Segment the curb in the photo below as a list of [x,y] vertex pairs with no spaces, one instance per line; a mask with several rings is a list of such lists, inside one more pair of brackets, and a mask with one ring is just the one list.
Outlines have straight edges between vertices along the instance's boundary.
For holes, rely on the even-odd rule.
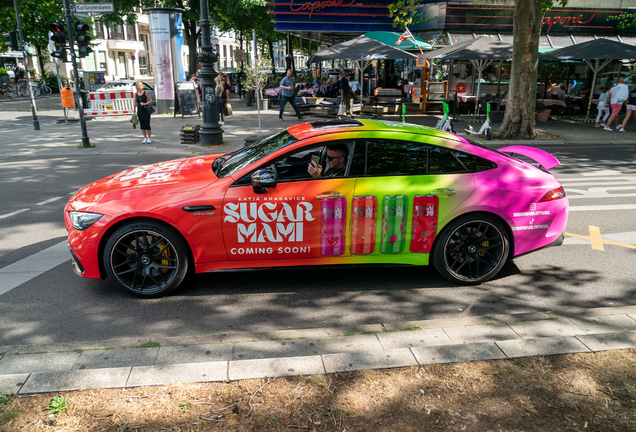
[[[238,332],[187,338],[157,338],[156,343],[144,346],[103,349],[116,340],[92,342],[93,348],[101,344],[102,349],[89,348],[85,343],[49,345],[50,349],[59,348],[58,352],[41,353],[45,346],[31,347],[32,354],[9,354],[8,349],[19,349],[19,346],[0,347],[6,354],[0,358],[0,393],[8,391],[21,394],[101,388],[116,388],[194,382],[219,382],[268,377],[324,374],[357,370],[392,368],[437,363],[506,359],[531,356],[636,348],[636,306],[587,309],[559,316],[551,312],[479,316],[457,319],[442,319],[357,326],[355,334],[342,328],[331,328],[269,332]],[[71,346],[83,346],[84,350],[70,351]],[[250,339],[256,336],[271,338],[261,341]]]

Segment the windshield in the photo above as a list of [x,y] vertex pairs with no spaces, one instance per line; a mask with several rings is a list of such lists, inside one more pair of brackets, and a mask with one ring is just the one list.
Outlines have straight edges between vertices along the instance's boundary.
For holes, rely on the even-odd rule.
[[217,159],[212,167],[215,174],[220,178],[231,175],[249,165],[274,152],[293,143],[299,141],[285,129],[282,131],[244,148],[228,154]]

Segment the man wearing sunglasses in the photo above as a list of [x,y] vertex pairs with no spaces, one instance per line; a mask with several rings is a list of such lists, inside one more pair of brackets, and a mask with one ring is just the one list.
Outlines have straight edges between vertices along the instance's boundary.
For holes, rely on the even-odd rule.
[[328,167],[323,175],[323,166],[312,160],[309,165],[307,170],[312,177],[331,177],[342,176],[344,175],[347,163],[347,159],[348,149],[346,145],[340,144],[336,144],[327,147],[327,153],[326,160]]

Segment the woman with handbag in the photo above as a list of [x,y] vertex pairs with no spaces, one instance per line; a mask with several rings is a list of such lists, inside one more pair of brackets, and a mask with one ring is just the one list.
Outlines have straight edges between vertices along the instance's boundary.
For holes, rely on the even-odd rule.
[[147,144],[151,144],[151,133],[150,120],[151,114],[156,110],[151,106],[152,100],[148,93],[143,88],[143,83],[138,81],[135,85],[136,90],[135,95],[135,106],[134,111],[137,115],[142,133],[144,138],[142,143]]
[[223,97],[225,93],[225,88],[223,84],[223,79],[219,75],[214,79],[217,85],[215,91],[216,100],[217,104],[217,109],[219,114],[220,120],[220,124],[224,126],[224,112],[226,101]]

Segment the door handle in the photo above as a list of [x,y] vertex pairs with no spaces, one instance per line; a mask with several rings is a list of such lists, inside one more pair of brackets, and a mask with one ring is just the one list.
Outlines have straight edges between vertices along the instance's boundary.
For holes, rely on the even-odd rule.
[[316,196],[316,199],[320,200],[324,199],[328,199],[341,198],[343,195],[341,193],[337,192],[324,192]]
[[455,195],[456,193],[456,191],[451,189],[438,189],[433,191],[432,190],[431,194],[439,196],[448,196]]

